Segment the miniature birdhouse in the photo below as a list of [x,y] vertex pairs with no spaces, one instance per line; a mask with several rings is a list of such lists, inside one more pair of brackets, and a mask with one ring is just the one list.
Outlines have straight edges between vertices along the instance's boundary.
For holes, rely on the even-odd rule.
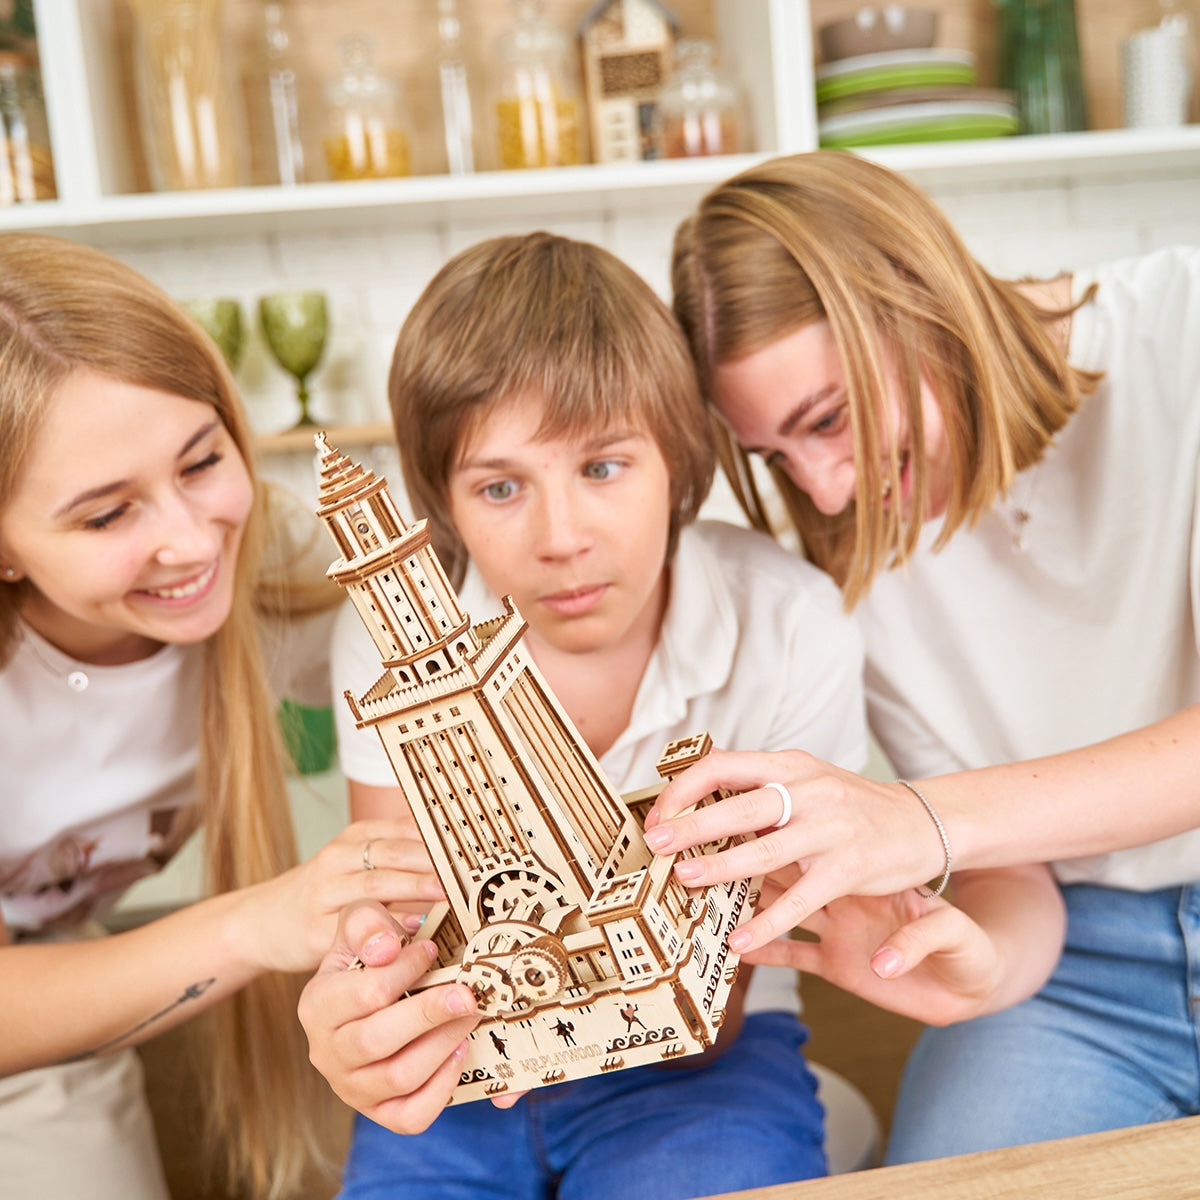
[[[345,695],[359,728],[376,730],[417,823],[447,898],[427,916],[423,930],[439,950],[436,963],[412,991],[456,980],[471,986],[484,1017],[470,1037],[455,1103],[698,1053],[715,1042],[740,961],[726,944],[732,931],[750,916],[758,897],[758,879],[689,890],[674,878],[674,857],[652,855],[642,837],[642,820],[659,788],[624,796],[617,794],[523,645],[526,623],[507,597],[503,616],[472,626],[431,545],[426,521],[406,524],[382,479],[327,445],[321,434],[319,512],[339,550],[328,574],[345,590],[379,650],[382,675],[363,696]],[[668,744],[657,767],[665,781],[711,749],[707,733]]]
[[579,26],[586,96],[595,162],[635,161],[658,156],[656,100],[674,65],[673,47],[679,31],[678,22],[665,6],[652,0],[601,0],[585,16]]

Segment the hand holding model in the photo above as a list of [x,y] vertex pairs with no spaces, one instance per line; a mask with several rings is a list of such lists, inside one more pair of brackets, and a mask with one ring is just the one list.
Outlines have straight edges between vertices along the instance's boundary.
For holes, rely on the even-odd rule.
[[436,956],[431,941],[410,941],[405,929],[378,903],[366,901],[347,906],[339,918],[335,940],[300,997],[299,1017],[310,1038],[313,1062],[342,1100],[386,1128],[405,1134],[421,1133],[443,1111],[457,1081],[466,1048],[465,1037],[479,1021],[474,996],[464,984],[451,983],[407,997],[406,991],[429,970]]

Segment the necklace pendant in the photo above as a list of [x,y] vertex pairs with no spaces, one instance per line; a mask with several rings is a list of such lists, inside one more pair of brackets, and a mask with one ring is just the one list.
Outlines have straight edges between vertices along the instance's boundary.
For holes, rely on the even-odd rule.
[[73,691],[82,692],[88,688],[90,681],[88,676],[83,670],[73,670],[67,676],[67,684]]

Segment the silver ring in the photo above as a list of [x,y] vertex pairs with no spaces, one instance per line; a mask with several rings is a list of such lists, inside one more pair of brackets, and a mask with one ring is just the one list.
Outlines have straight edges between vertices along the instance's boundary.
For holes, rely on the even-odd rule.
[[769,788],[776,790],[781,797],[783,806],[781,815],[772,827],[779,828],[787,824],[791,819],[793,812],[793,802],[789,789],[780,782],[769,782],[762,785],[764,789]]
[[363,868],[369,871],[376,869],[374,864],[370,860],[369,854],[371,845],[375,839],[369,839],[366,843],[363,849],[362,856]]

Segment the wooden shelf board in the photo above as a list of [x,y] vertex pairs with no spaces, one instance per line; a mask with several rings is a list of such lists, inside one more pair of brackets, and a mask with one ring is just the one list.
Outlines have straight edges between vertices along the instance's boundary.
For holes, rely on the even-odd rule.
[[391,443],[395,437],[391,422],[380,421],[349,425],[324,427],[320,425],[304,426],[277,432],[256,435],[255,442],[260,454],[267,455],[315,451],[313,439],[316,433],[323,431],[330,445],[338,448]]

